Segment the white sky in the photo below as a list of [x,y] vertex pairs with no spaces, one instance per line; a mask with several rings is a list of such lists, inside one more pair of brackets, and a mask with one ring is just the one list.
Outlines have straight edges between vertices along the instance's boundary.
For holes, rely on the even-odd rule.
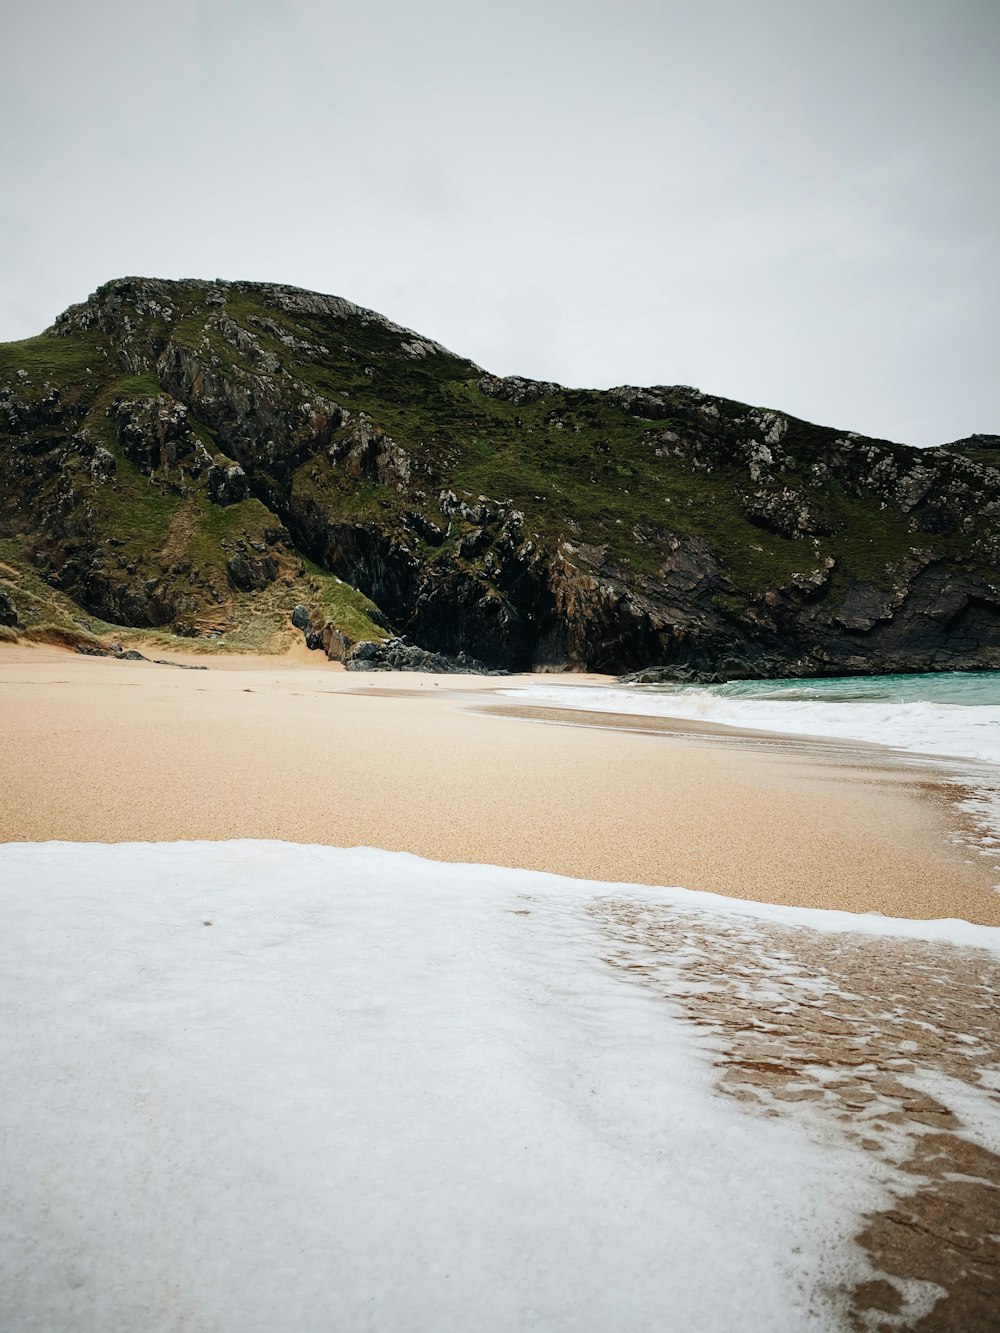
[[278,280],[349,297],[437,339],[497,373],[519,373],[575,385],[684,383],[845,428],[926,445],[1000,427],[1000,76],[1000,4],[995,0],[643,0],[429,1],[341,0],[0,1],[0,339],[31,336],[105,280],[126,274]]

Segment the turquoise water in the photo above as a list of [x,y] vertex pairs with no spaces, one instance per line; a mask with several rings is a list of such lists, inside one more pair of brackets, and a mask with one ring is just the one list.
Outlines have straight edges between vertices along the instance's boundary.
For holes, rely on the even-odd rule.
[[763,680],[737,680],[718,685],[678,685],[649,687],[674,693],[693,690],[706,691],[719,697],[830,702],[854,702],[929,703],[975,706],[1000,706],[1000,671],[845,677],[844,678]]

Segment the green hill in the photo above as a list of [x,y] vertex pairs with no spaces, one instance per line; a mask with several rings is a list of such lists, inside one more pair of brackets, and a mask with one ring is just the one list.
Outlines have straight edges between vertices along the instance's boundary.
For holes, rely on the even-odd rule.
[[[870,440],[679,386],[582,390],[489,374],[437,344],[341,299],[270,284],[126,279],[109,283],[39,336],[0,350],[0,632],[42,634],[48,624],[103,635],[113,626],[155,629],[216,646],[275,648],[287,641],[292,615],[331,656],[350,659],[354,645],[403,635],[413,645],[506,668],[582,667],[617,672],[663,666],[675,675],[784,675],[1000,667],[1000,455],[995,437],[979,436],[935,451]],[[44,611],[40,586],[64,600]]]

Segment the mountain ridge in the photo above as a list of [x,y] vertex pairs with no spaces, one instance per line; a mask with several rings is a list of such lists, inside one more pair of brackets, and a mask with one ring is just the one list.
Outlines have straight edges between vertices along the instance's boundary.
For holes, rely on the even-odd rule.
[[[280,284],[123,278],[69,308],[40,337],[0,346],[0,533],[11,569],[26,566],[105,624],[172,630],[190,638],[237,648],[287,631],[294,613],[308,640],[349,663],[358,648],[377,666],[373,644],[403,638],[421,649],[508,669],[662,670],[671,676],[808,675],[1000,667],[1000,438],[982,435],[923,450],[826,428],[682,385],[586,390],[490,372],[428,338],[350,301]],[[17,603],[16,589],[0,568],[0,594]]]

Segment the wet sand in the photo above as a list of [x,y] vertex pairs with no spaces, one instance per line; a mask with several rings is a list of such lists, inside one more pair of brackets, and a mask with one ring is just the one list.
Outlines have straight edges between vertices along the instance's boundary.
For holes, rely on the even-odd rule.
[[755,1112],[794,1120],[807,1131],[863,1149],[892,1182],[890,1202],[866,1215],[855,1239],[868,1255],[872,1275],[852,1287],[846,1326],[858,1330],[905,1328],[925,1333],[963,1333],[1000,1327],[1000,1243],[996,1223],[1000,1169],[995,1098],[991,1098],[991,1073],[1000,1067],[1000,1035],[996,1014],[1000,957],[985,950],[851,932],[829,933],[693,911],[673,904],[641,902],[626,895],[597,899],[589,910],[612,942],[607,960],[623,977],[680,1009],[689,1023],[713,1041],[718,1090]]
[[955,795],[932,764],[897,762],[878,748],[755,737],[717,728],[517,706],[493,693],[516,679],[346,673],[303,649],[286,659],[188,657],[205,671],[86,657],[50,648],[0,645],[0,785],[0,840],[108,841],[255,838],[380,847],[448,861],[483,862],[611,881],[675,885],[764,901],[920,918],[951,917],[1000,926],[1000,902],[985,860],[955,840]]

